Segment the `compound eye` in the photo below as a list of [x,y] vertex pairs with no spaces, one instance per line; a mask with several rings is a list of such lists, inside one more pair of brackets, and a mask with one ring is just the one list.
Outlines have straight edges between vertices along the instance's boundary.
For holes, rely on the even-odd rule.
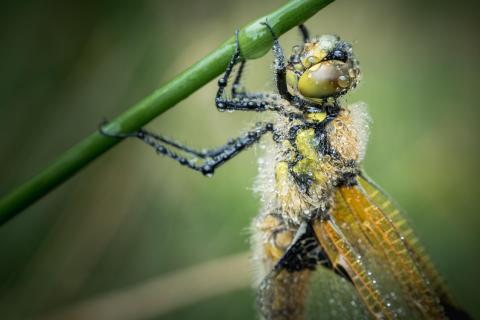
[[348,58],[348,57],[347,53],[342,50],[336,49],[327,56],[327,59],[330,60],[338,60],[344,62],[346,62]]
[[351,86],[355,79],[352,79],[349,72],[350,66],[343,62],[336,60],[327,60],[329,61],[324,61],[313,66],[303,73],[298,82],[298,91],[306,98],[322,98],[339,95],[345,93]]

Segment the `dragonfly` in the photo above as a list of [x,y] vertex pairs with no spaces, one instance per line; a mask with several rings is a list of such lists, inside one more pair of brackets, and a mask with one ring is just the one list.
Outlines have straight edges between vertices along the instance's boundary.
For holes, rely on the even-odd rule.
[[[342,309],[342,304],[349,303],[355,307],[353,315],[336,318],[409,319],[470,319],[469,315],[455,303],[444,282],[428,257],[402,212],[392,199],[367,176],[360,166],[365,155],[370,120],[365,103],[345,104],[343,97],[357,86],[361,78],[360,67],[351,45],[336,35],[311,36],[304,24],[298,26],[303,42],[293,47],[291,55],[287,58],[272,27],[265,21],[264,26],[272,36],[273,41],[275,92],[247,92],[241,82],[246,60],[242,58],[237,29],[235,50],[223,76],[219,79],[215,103],[218,111],[250,111],[268,114],[267,120],[255,124],[254,128],[218,147],[210,150],[197,150],[171,139],[143,129],[134,132],[111,135],[100,127],[101,134],[115,138],[137,138],[155,149],[158,154],[174,159],[180,164],[208,176],[213,175],[216,169],[244,150],[260,142],[261,138],[267,134],[272,137],[266,141],[255,188],[260,194],[262,201],[261,210],[252,223],[253,262],[257,273],[257,306],[263,319],[293,320],[309,318],[322,319],[330,318],[314,294],[315,282],[331,276],[339,283],[328,290],[322,289],[322,299],[332,302]],[[335,291],[341,287],[353,297],[343,301]],[[229,95],[226,91],[235,68],[236,72]]]

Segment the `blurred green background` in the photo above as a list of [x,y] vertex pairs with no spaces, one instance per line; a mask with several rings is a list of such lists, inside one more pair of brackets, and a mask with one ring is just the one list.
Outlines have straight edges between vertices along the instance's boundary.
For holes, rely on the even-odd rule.
[[[367,172],[407,210],[423,242],[457,298],[474,316],[480,317],[479,265],[480,259],[478,164],[479,74],[479,5],[473,1],[357,1],[337,0],[306,23],[314,34],[335,33],[353,43],[363,71],[363,83],[347,101],[367,101],[374,121],[365,166]],[[247,151],[220,169],[213,178],[205,178],[155,154],[137,141],[127,141],[120,144],[77,175],[0,229],[0,319],[36,318],[108,292],[116,292],[199,263],[249,250],[248,226],[260,206],[251,189],[256,172],[256,150]],[[112,118],[215,48],[232,34],[236,28],[279,7],[284,1],[255,1],[185,0],[169,1],[21,1],[3,0],[0,8],[0,196],[40,171],[66,150],[94,130],[102,117]],[[217,85],[213,82],[149,124],[149,128],[198,147],[216,146],[235,136],[259,117],[255,114],[217,112],[212,101]],[[213,318],[246,319],[254,317],[254,292],[246,283],[243,289],[201,300],[166,314],[149,313],[148,319],[206,319]],[[247,65],[246,87],[260,90],[272,90],[271,62],[273,56],[268,55]],[[287,52],[299,38],[297,31],[293,30],[280,39]],[[230,275],[246,271],[233,268]]]

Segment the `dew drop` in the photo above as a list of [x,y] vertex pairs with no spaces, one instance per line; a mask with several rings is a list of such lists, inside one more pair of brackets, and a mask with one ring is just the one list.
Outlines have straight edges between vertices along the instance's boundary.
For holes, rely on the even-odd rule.
[[314,56],[310,56],[309,58],[308,56],[308,62],[312,64],[312,65],[318,63],[319,61],[319,59],[318,58]]
[[350,80],[344,75],[342,75],[338,77],[337,81],[339,86],[343,88],[347,88],[350,84]]
[[293,54],[297,54],[301,53],[302,49],[301,47],[302,46],[296,45],[292,47],[292,52]]

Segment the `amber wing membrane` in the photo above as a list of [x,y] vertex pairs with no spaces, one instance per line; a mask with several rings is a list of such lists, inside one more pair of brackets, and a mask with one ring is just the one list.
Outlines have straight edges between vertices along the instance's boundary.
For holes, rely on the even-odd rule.
[[401,234],[403,242],[407,248],[409,253],[429,285],[433,289],[434,293],[442,306],[448,319],[472,319],[467,313],[456,305],[449,291],[442,278],[430,260],[423,247],[414,233],[407,220],[405,215],[395,202],[377,185],[363,173],[357,179],[359,185],[367,195],[369,200],[382,211],[391,222],[399,234]]
[[373,316],[377,318],[393,319],[397,318],[408,319],[446,319],[440,298],[446,294],[436,272],[421,248],[400,212],[380,190],[366,179],[359,177],[359,184],[352,186],[342,186],[336,191],[335,205],[330,212],[330,218],[316,221],[314,225],[315,232],[321,245],[327,253],[335,268],[340,269],[346,273],[355,287],[358,294]]
[[364,175],[363,175],[357,179],[357,180],[368,196],[371,202],[373,202],[385,215],[391,222],[402,236],[404,239],[404,243],[407,247],[412,257],[420,268],[434,290],[437,296],[448,301],[451,300],[448,290],[441,277],[430,260],[423,247],[420,243],[414,232],[402,211],[386,193],[370,179]]

